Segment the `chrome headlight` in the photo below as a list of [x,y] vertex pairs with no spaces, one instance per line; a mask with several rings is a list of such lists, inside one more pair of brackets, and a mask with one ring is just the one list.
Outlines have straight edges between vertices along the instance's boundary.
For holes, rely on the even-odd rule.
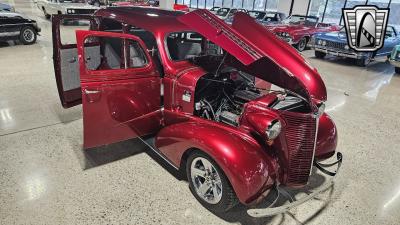
[[326,45],[326,41],[324,41],[326,40],[322,41],[322,45],[325,46]]
[[349,46],[346,44],[344,47],[345,50],[349,50]]
[[268,140],[272,140],[274,139],[280,134],[282,126],[280,121],[279,120],[275,120],[268,126],[265,132],[266,136],[267,136]]
[[322,43],[322,40],[319,39],[317,43],[319,45],[323,44]]
[[66,11],[70,14],[76,13],[75,12],[75,10],[73,9],[69,9]]

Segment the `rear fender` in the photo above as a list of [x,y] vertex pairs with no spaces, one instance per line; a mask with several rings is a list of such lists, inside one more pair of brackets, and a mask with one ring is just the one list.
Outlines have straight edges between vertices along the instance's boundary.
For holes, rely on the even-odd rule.
[[182,158],[185,152],[191,149],[198,149],[206,153],[213,158],[224,172],[229,180],[240,202],[244,204],[249,204],[255,200],[263,192],[274,184],[276,177],[275,168],[275,160],[265,152],[264,148],[257,143],[254,139],[247,135],[231,128],[228,128],[211,121],[197,122],[199,121],[189,121],[168,126],[162,129],[158,134],[156,138],[156,146],[175,166],[180,167]]

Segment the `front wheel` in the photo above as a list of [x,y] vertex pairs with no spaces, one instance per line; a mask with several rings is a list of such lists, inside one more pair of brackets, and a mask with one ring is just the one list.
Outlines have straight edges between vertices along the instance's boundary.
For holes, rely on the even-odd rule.
[[231,185],[223,172],[211,157],[202,152],[197,151],[190,155],[187,161],[186,167],[186,171],[190,189],[192,193],[201,204],[211,211],[216,212],[225,212],[235,206],[239,202]]
[[395,72],[398,74],[400,74],[400,67],[395,67]]
[[304,51],[307,45],[307,39],[304,37],[300,39],[300,40],[296,45],[297,50],[301,52]]
[[20,40],[24,45],[28,45],[32,44],[36,42],[37,36],[36,31],[31,27],[27,26],[22,28],[20,34]]

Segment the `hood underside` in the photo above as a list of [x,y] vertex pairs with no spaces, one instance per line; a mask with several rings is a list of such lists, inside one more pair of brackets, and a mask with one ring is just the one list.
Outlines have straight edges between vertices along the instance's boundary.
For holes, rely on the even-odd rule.
[[327,97],[326,88],[320,76],[316,70],[308,64],[306,60],[292,47],[278,38],[264,27],[256,22],[253,18],[244,13],[239,12],[235,14],[231,27],[208,11],[203,9],[199,9],[178,17],[178,20],[218,45],[231,55],[227,61],[230,65],[271,83],[294,92],[302,96],[307,99],[317,101],[325,101]]

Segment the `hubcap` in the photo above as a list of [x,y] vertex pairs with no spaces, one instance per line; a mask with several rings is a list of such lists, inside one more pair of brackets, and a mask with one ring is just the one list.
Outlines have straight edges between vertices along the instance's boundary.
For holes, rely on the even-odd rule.
[[23,37],[26,42],[32,42],[34,39],[34,34],[32,30],[28,29],[26,29],[23,33]]
[[213,204],[217,204],[221,200],[222,196],[222,184],[220,176],[215,168],[210,161],[205,158],[201,157],[197,157],[192,161],[191,166],[191,179],[195,190],[198,196],[208,203]]
[[299,51],[303,51],[305,48],[306,44],[306,40],[305,39],[301,39],[298,45],[298,49]]

